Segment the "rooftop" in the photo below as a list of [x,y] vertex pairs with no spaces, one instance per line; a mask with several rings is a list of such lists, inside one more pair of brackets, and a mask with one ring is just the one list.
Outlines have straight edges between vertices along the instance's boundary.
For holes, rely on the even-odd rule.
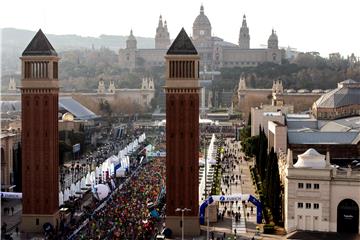
[[64,110],[68,111],[69,112],[74,115],[77,119],[86,120],[97,118],[97,115],[81,104],[72,98],[70,97],[63,97],[59,98],[59,111]]
[[55,50],[44,34],[40,28],[39,30],[26,48],[22,54],[22,56],[57,56],[57,54]]
[[344,106],[360,104],[360,83],[357,82],[351,79],[349,79],[339,83],[337,88],[329,92],[322,95],[314,104],[318,108],[336,108]]
[[175,39],[167,52],[167,55],[196,55],[198,54],[196,49],[193,44],[191,40],[185,31],[183,27]]
[[355,131],[353,132],[312,132],[310,131],[306,132],[292,131],[288,131],[288,143],[291,144],[319,144],[317,145],[324,144],[356,144],[360,139],[360,132]]

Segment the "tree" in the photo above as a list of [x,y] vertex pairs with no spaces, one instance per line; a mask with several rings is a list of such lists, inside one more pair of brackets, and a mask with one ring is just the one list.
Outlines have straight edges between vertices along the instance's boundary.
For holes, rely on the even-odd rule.
[[271,182],[273,170],[273,166],[275,158],[274,148],[272,147],[269,154],[267,158],[267,161],[266,174],[263,186],[263,192],[265,196],[265,199],[269,200],[272,195],[272,186]]
[[259,126],[260,130],[259,148],[258,161],[258,171],[260,175],[262,181],[264,181],[265,177],[266,162],[267,156],[267,138],[265,134],[264,129]]
[[278,163],[278,159],[276,154],[275,153],[274,160],[272,169],[273,177],[272,175],[273,183],[273,188],[272,195],[273,193],[272,200],[272,207],[273,219],[275,223],[278,223],[281,218],[280,214],[281,202],[280,196],[281,192],[280,180]]
[[256,155],[257,152],[258,154],[259,139],[259,135],[255,136],[246,138],[241,141],[242,148],[246,156],[247,156],[251,157]]

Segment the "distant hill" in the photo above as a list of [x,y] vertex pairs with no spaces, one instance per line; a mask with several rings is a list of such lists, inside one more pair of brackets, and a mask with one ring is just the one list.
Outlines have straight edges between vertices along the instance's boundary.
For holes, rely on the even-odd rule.
[[[73,34],[63,35],[58,35],[45,33],[51,43],[58,53],[60,52],[68,50],[92,48],[93,47],[97,49],[103,47],[111,49],[117,53],[119,49],[125,47],[127,36],[105,35],[101,35],[98,37],[85,37]],[[19,58],[22,52],[34,36],[36,32],[27,30],[8,28],[0,29],[1,33],[2,65],[3,74],[13,74],[14,70],[17,73],[20,69],[20,63]],[[137,44],[138,48],[154,48],[155,45],[154,38],[137,37]]]

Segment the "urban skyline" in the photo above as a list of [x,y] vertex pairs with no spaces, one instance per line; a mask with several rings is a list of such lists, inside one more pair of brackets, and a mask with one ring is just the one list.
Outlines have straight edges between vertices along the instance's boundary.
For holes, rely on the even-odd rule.
[[[273,27],[279,36],[279,46],[295,48],[299,51],[317,51],[323,56],[327,57],[329,53],[338,52],[345,57],[353,53],[360,56],[360,49],[356,46],[360,39],[360,34],[355,31],[351,31],[353,23],[357,22],[355,9],[356,1],[348,1],[346,6],[338,1],[318,1],[314,2],[304,1],[295,1],[290,5],[284,1],[267,2],[263,1],[246,1],[242,2],[230,1],[221,5],[214,1],[182,1],[182,5],[176,5],[172,2],[163,0],[154,2],[136,1],[123,3],[108,1],[103,4],[97,4],[81,1],[71,2],[57,6],[57,12],[62,13],[67,12],[66,18],[53,18],[51,13],[52,5],[41,0],[29,3],[20,1],[5,2],[3,9],[8,9],[0,15],[1,28],[12,27],[37,31],[40,27],[47,34],[75,34],[83,36],[116,35],[128,35],[131,28],[135,36],[154,37],[158,18],[160,14],[167,20],[171,39],[175,37],[177,32],[183,27],[190,34],[193,21],[198,14],[200,5],[204,4],[205,12],[211,23],[214,35],[222,38],[226,41],[237,43],[243,14],[246,14],[250,32],[251,48],[258,48],[265,43]],[[25,7],[15,10],[19,13],[15,17],[11,14],[20,3]],[[33,15],[34,10],[39,14]]]

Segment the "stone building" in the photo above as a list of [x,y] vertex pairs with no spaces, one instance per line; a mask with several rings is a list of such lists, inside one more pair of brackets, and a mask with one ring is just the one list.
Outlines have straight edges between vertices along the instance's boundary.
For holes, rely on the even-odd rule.
[[257,107],[263,105],[268,105],[272,104],[281,106],[285,102],[289,105],[293,105],[293,111],[298,112],[309,111],[313,103],[323,94],[324,90],[315,90],[311,91],[305,90],[284,89],[282,82],[278,80],[273,82],[273,87],[268,89],[264,89],[252,88],[247,87],[246,81],[249,78],[242,75],[240,78],[238,87],[237,92],[237,109],[241,112],[243,116],[246,120],[252,108]]
[[9,92],[13,92],[17,91],[15,79],[14,78],[10,78],[9,82],[8,89]]
[[360,82],[357,82],[351,79],[349,79],[339,83],[337,88],[323,95],[313,104],[312,109],[312,113],[317,119],[321,119],[328,120],[341,118],[345,116],[353,116],[360,115]]
[[293,164],[292,158],[289,158],[286,166],[284,182],[285,208],[285,229],[288,233],[297,230],[349,233],[359,233],[360,228],[359,221],[360,191],[360,171],[351,165],[346,167],[331,165],[330,160],[330,154],[324,155],[320,154],[314,149],[309,149],[304,153],[298,155],[297,163]]
[[155,49],[165,49],[169,47],[170,45],[170,36],[167,28],[167,24],[166,19],[163,24],[162,17],[160,14],[158,26],[156,30],[155,43]]
[[117,89],[114,83],[111,79],[108,87],[106,91],[105,83],[103,79],[100,79],[98,85],[97,94],[92,96],[98,99],[105,99],[111,102],[119,100],[125,100],[130,103],[134,103],[138,104],[143,107],[151,107],[151,101],[155,95],[155,90],[154,81],[152,78],[148,78],[144,77],[142,81],[141,87],[138,89]]
[[155,48],[147,49],[137,49],[137,41],[133,34],[132,29],[128,38],[126,42],[126,49],[119,49],[119,65],[124,68],[131,70],[140,67],[144,67],[146,68],[156,66],[164,66],[164,57],[168,48],[170,44],[170,36],[168,31],[166,19],[163,24],[162,16],[160,16],[157,29],[156,28],[155,43]]
[[[259,135],[259,127],[264,128],[266,134],[268,137],[268,122],[273,121],[281,125],[285,124],[285,114],[293,113],[295,107],[292,105],[285,104],[283,97],[284,92],[283,91],[282,81],[274,81],[272,89],[272,105],[262,105],[259,107],[251,107],[251,136]],[[239,90],[245,87],[244,79],[241,79],[239,85]]]
[[1,191],[14,191],[18,192],[21,191],[21,146],[21,138],[20,131],[15,130],[2,130],[0,135],[1,143]]
[[[239,43],[235,44],[225,41],[219,37],[213,36],[211,23],[205,13],[203,5],[201,5],[199,14],[195,19],[192,29],[192,41],[200,56],[200,69],[206,68],[214,70],[223,67],[237,67],[256,66],[261,63],[266,62],[271,62],[281,64],[281,51],[278,47],[278,38],[274,30],[268,40],[268,48],[250,49],[250,34],[245,14],[243,18],[239,34]],[[137,49],[136,44],[136,40],[131,30],[125,49],[119,49],[119,63],[121,67],[132,70],[138,67],[165,66],[163,58],[166,54],[166,50],[170,43],[170,38],[166,22],[163,24],[161,15],[156,31],[155,40],[155,49]]]

